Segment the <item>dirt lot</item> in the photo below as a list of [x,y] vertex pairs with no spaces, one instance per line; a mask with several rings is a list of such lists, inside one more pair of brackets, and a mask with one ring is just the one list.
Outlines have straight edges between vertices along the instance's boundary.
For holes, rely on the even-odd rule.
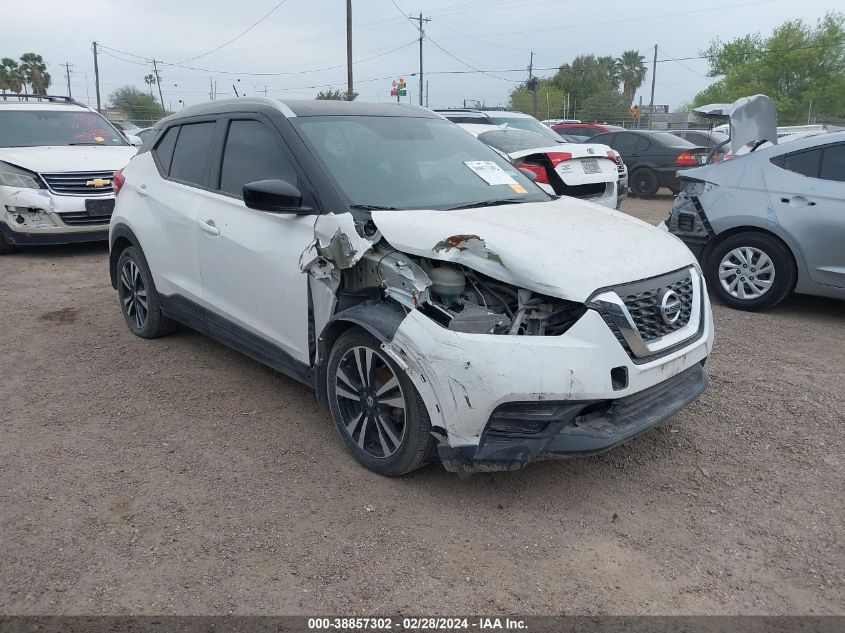
[[[805,614],[843,613],[845,578],[843,385],[845,381],[845,303],[795,296],[767,314],[741,313],[714,306],[718,341],[709,364],[712,387],[699,402],[656,429],[600,457],[536,464],[522,471],[460,479],[435,465],[401,480],[384,479],[358,467],[344,451],[327,414],[305,388],[187,329],[167,339],[143,341],[128,334],[107,279],[105,247],[44,248],[0,259],[1,373],[0,389],[0,612],[7,614],[154,613],[364,613],[678,614],[683,613]],[[655,223],[667,215],[670,197],[648,202],[627,200],[623,209]]]

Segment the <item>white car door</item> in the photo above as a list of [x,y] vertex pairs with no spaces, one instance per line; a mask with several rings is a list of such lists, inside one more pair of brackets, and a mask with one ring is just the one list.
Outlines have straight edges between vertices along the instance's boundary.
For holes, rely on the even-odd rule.
[[216,124],[214,120],[181,125],[170,128],[152,150],[159,174],[155,173],[151,165],[147,165],[144,174],[134,179],[134,193],[146,200],[151,212],[147,218],[138,218],[137,229],[158,290],[164,296],[180,295],[196,302],[201,297],[201,281],[197,256],[197,216],[199,209],[198,191],[205,181],[206,161],[214,135]]
[[845,288],[845,203],[845,144],[840,143],[802,150],[776,157],[766,169],[766,179],[778,221],[792,234],[801,248],[806,262],[809,276],[816,283]]
[[219,124],[229,125],[219,167],[219,186],[212,181],[212,191],[202,191],[199,215],[198,251],[202,282],[203,303],[212,313],[274,345],[302,363],[310,363],[308,340],[308,302],[307,277],[299,268],[300,255],[314,239],[315,216],[273,213],[247,208],[242,199],[243,184],[260,180],[281,179],[297,186],[299,177],[292,156],[278,132],[269,122],[255,118],[233,119]]

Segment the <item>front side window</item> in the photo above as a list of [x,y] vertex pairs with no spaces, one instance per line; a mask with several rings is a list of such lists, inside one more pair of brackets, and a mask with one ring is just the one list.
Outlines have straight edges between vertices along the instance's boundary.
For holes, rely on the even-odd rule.
[[277,134],[258,121],[252,120],[235,120],[230,123],[223,156],[219,189],[224,192],[241,198],[243,185],[250,182],[274,179],[284,180],[293,185],[297,185],[297,171],[281,148],[276,138]]
[[323,116],[319,117],[299,117],[290,120],[322,164],[350,205],[376,206],[393,209],[446,209],[469,204],[481,204],[497,201],[527,202],[549,200],[548,196],[515,167],[493,150],[460,128],[442,119],[399,117],[350,116]]
[[0,110],[0,147],[31,147],[88,145],[97,146],[127,146],[127,142],[119,132],[101,115],[95,112],[84,110],[55,110],[48,106],[30,110]]
[[170,177],[188,183],[202,186],[205,166],[216,124],[215,122],[202,122],[204,123],[186,124],[182,125],[179,134],[175,147],[169,173]]

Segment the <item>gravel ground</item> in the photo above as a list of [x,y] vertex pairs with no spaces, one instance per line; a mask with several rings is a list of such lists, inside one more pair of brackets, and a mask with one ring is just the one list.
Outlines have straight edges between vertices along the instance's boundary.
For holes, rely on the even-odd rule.
[[[107,277],[104,246],[37,249],[0,259],[0,316],[3,322],[0,394],[0,614],[288,614],[505,613],[542,614],[844,614],[843,447],[844,303],[796,296],[764,315],[738,312],[714,305],[718,341],[708,366],[713,385],[701,400],[654,430],[600,457],[536,464],[517,472],[459,478],[434,465],[403,479],[384,479],[361,468],[345,453],[328,416],[307,389],[187,329],[165,339],[144,342],[127,332]],[[654,223],[666,217],[672,198],[664,195],[652,201],[627,200],[622,209]]]

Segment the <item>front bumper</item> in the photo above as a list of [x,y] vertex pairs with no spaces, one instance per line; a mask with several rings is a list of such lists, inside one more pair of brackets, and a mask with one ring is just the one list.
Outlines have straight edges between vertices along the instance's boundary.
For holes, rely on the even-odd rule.
[[[427,408],[434,432],[445,437],[447,462],[450,454],[446,449],[457,449],[461,458],[472,457],[487,437],[485,433],[492,415],[501,406],[516,403],[565,403],[578,406],[575,416],[586,406],[634,397],[700,364],[711,352],[713,341],[712,317],[707,295],[703,293],[701,332],[687,344],[650,358],[633,360],[598,311],[590,309],[565,333],[559,336],[519,336],[459,333],[443,328],[416,309],[408,313],[384,349],[412,380]],[[625,436],[610,438],[607,447],[624,440]],[[642,430],[656,423],[646,421]],[[453,456],[454,464],[463,461]]]
[[[534,433],[494,430],[490,424],[478,445],[453,448],[446,445],[439,446],[439,454],[445,469],[455,472],[477,472],[514,470],[536,460],[595,454],[608,450],[654,427],[697,399],[708,387],[709,381],[702,365],[697,364],[666,381],[623,399],[592,402],[574,402],[570,401],[535,403],[525,407],[525,427],[546,427]],[[511,428],[518,428],[519,414],[509,416]]]
[[43,189],[29,189],[0,186],[0,231],[7,242],[16,245],[36,245],[63,244],[107,240],[110,215],[89,217],[86,207],[86,200],[109,201],[114,199],[113,195],[88,197],[82,196],[58,195]]

